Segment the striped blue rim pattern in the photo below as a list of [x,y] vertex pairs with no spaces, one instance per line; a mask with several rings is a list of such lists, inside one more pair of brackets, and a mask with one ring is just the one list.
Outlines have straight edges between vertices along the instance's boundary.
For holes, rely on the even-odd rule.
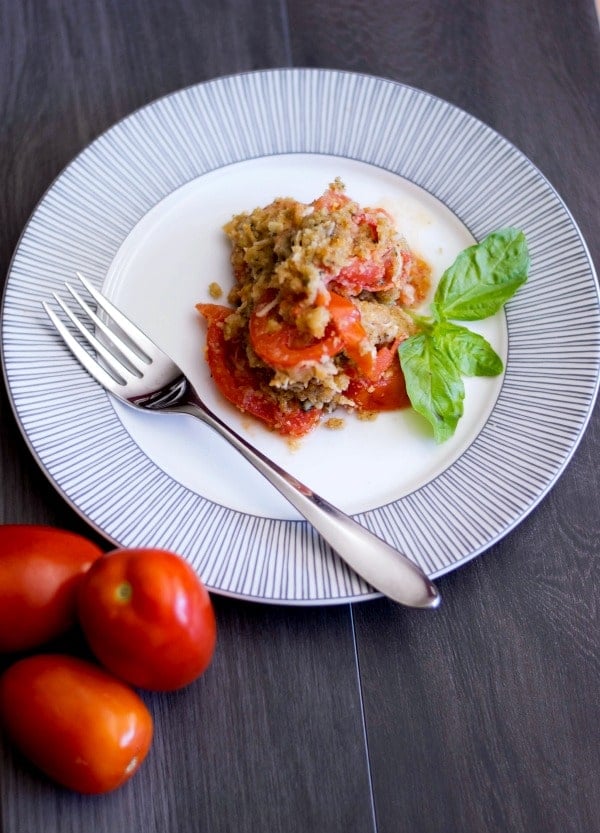
[[2,347],[5,378],[15,414],[32,452],[53,484],[87,521],[119,546],[161,546],[184,554],[210,588],[225,595],[285,604],[326,604],[373,598],[373,591],[341,562],[306,524],[241,514],[187,490],[154,464],[126,433],[106,394],[74,362],[47,327],[40,303],[78,268],[99,287],[123,240],[152,207],[186,182],[233,163],[277,154],[316,153],[355,159],[398,174],[430,192],[454,212],[477,239],[506,224],[525,230],[533,262],[529,280],[507,307],[509,352],[503,388],[489,421],[465,453],[439,477],[401,500],[357,516],[367,527],[416,559],[431,576],[443,574],[489,547],[511,529],[543,498],[569,461],[585,429],[597,394],[600,363],[600,319],[597,280],[583,239],[565,205],[538,170],[501,136],[463,111],[418,90],[382,78],[328,70],[282,69],[225,77],[176,92],[141,109],[114,126],[83,151],[49,188],[24,230],[10,268],[2,309]]

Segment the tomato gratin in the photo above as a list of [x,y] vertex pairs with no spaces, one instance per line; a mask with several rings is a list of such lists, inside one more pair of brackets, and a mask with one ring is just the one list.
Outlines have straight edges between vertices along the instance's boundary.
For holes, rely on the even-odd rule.
[[341,406],[365,414],[402,407],[407,403],[397,349],[400,343],[415,332],[415,323],[406,310],[421,303],[430,288],[430,269],[413,253],[384,208],[363,208],[347,196],[341,180],[335,180],[321,196],[308,205],[289,198],[278,198],[266,207],[234,216],[224,229],[232,245],[231,261],[236,282],[227,299],[231,306],[202,302],[196,306],[208,323],[206,356],[212,376],[220,392],[241,411],[251,414],[282,434],[298,438],[316,426],[324,415]]

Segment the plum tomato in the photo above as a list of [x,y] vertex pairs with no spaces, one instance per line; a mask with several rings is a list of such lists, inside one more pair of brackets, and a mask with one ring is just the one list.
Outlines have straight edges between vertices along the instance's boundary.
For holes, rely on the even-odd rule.
[[134,690],[104,670],[87,661],[57,654],[42,654],[22,659],[10,666],[0,679],[0,715],[7,735],[22,754],[53,780],[74,791],[91,794],[108,792],[122,785],[136,772],[149,751],[153,734],[153,719],[145,704]]
[[24,651],[41,645],[62,634],[76,621],[76,591],[81,578],[94,561],[102,555],[100,547],[82,536],[63,530],[41,525],[2,525],[0,529],[0,652]]
[[205,587],[189,564],[180,555],[157,549],[120,549],[106,554],[94,563],[82,581],[78,592],[78,613],[81,626],[92,652],[106,668],[134,686],[157,691],[171,691],[187,685],[203,673],[211,661],[216,643],[216,622],[210,597]]

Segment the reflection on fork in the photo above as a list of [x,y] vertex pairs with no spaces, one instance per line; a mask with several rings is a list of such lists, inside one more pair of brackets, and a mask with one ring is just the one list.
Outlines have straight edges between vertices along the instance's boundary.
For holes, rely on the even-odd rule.
[[47,302],[43,302],[44,309],[68,348],[92,377],[116,397],[134,407],[168,413],[184,413],[194,416],[210,426],[240,452],[315,528],[339,556],[372,586],[392,599],[410,607],[435,608],[441,600],[435,586],[417,564],[322,498],[252,446],[206,407],[195,389],[179,367],[116,307],[78,272],[80,282],[95,305],[95,310],[77,288],[65,283],[77,313],[55,292],[54,297],[63,314],[81,336],[81,341]]

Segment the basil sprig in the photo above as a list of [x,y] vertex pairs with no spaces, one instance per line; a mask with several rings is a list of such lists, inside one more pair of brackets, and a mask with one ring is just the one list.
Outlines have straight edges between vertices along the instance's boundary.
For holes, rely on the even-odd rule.
[[455,324],[451,320],[471,321],[484,319],[497,313],[526,280],[530,262],[525,235],[512,227],[490,233],[483,241],[464,250],[442,276],[431,305],[431,318],[414,317],[421,330],[403,342],[398,349],[407,391],[412,407],[432,424],[436,442],[442,442],[452,436],[463,413],[464,391],[463,376],[495,376],[503,371],[503,362],[484,337],[463,326]]

